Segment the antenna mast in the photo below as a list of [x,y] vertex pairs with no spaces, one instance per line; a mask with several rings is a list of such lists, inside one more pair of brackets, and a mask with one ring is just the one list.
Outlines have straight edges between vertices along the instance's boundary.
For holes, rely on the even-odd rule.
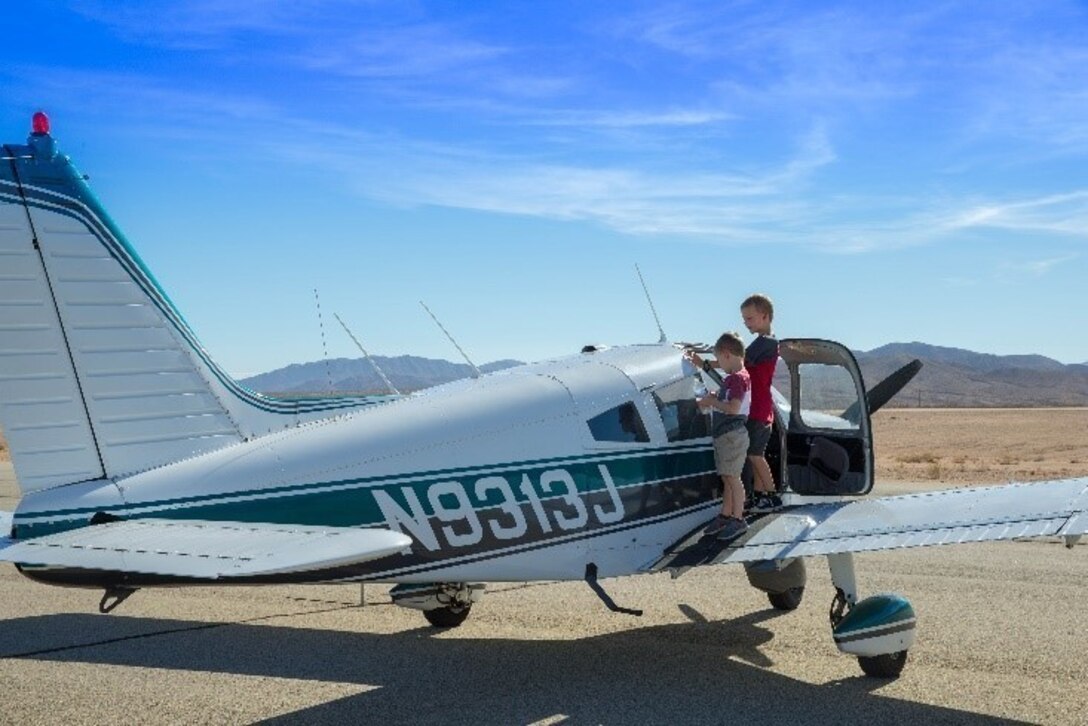
[[395,387],[376,362],[336,312],[333,317],[338,321],[345,331],[362,353],[389,390],[398,395],[402,395],[400,391]]
[[653,302],[641,272],[638,263],[635,264],[637,274],[644,291],[660,335],[658,343],[667,343],[667,337],[663,329]]
[[318,290],[315,286],[314,292],[319,324],[319,328],[321,337],[325,366],[327,377],[328,386],[327,390],[331,393],[333,388],[330,365],[328,357],[328,353],[325,333],[323,325],[323,320],[318,292]]
[[469,365],[473,372],[473,378],[478,378],[482,375],[481,372],[469,358],[463,350],[434,314],[421,299],[420,304],[450,341],[455,347]]

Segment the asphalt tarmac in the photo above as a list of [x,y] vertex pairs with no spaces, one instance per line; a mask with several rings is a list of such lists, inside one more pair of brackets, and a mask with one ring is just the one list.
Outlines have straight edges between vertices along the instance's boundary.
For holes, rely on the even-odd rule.
[[[890,682],[863,677],[855,659],[836,652],[826,619],[832,593],[825,560],[809,559],[805,602],[792,614],[770,610],[765,596],[749,587],[740,567],[699,568],[674,581],[664,574],[607,580],[603,584],[619,604],[646,609],[642,618],[608,612],[583,583],[494,584],[461,628],[442,632],[428,627],[421,614],[389,605],[386,586],[368,585],[360,607],[360,586],[203,588],[139,591],[110,615],[97,614],[99,591],[60,589],[32,583],[6,564],[0,567],[0,723],[215,723],[269,720],[276,723],[357,722],[385,723],[701,723],[997,723],[1009,720],[1077,724],[1088,722],[1088,689],[1083,685],[1088,638],[1088,545],[1067,549],[1055,540],[966,545],[857,556],[861,594],[895,590],[911,599],[919,618],[918,640],[902,677]],[[10,464],[0,462],[0,508],[11,510],[17,500]]]

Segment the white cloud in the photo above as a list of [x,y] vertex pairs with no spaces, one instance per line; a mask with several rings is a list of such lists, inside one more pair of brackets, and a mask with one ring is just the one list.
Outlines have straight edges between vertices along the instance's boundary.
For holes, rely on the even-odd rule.
[[1064,193],[1000,203],[988,203],[971,205],[958,214],[949,218],[946,225],[949,229],[986,228],[1013,231],[1066,235],[1075,237],[1088,238],[1088,188]]
[[[794,194],[819,169],[835,159],[830,143],[820,131],[805,137],[797,154],[780,165],[755,173],[728,173],[689,168],[656,168],[651,165],[602,166],[540,163],[524,157],[497,154],[482,149],[444,148],[402,140],[383,149],[372,148],[371,140],[346,130],[339,131],[313,128],[313,133],[335,135],[337,141],[319,146],[337,149],[333,156],[293,144],[281,150],[312,162],[332,164],[363,194],[399,205],[422,204],[564,220],[593,222],[626,234],[688,237],[727,243],[758,241],[773,242],[796,241],[801,224],[817,219],[816,207]],[[394,176],[381,171],[382,167],[398,169]]]
[[509,52],[509,48],[461,37],[448,27],[433,23],[397,26],[384,26],[352,32],[330,43],[316,44],[296,59],[305,67],[347,76],[381,78],[426,76],[472,66],[495,60]]
[[322,14],[322,10],[335,8],[343,13],[352,3],[348,0],[325,2],[318,0],[302,0],[286,3],[275,0],[142,0],[135,2],[120,0],[77,0],[71,4],[75,11],[112,29],[126,40],[175,48],[204,49],[222,47],[234,33],[255,32],[280,35],[292,35],[305,32],[310,28],[307,18]]
[[1079,258],[1079,254],[1072,253],[1041,258],[1028,258],[1012,259],[999,262],[993,272],[992,277],[994,281],[1003,284],[1014,284],[1028,282],[1045,277],[1059,267]]
[[977,278],[961,276],[951,276],[942,278],[942,282],[947,286],[957,288],[975,287],[978,283]]
[[1050,272],[1053,268],[1076,259],[1079,255],[1075,254],[1070,254],[1057,257],[1053,257],[1026,261],[1020,265],[1021,269],[1033,276],[1040,277]]
[[530,118],[527,123],[542,126],[562,126],[588,128],[598,127],[609,128],[664,127],[686,127],[711,125],[735,119],[737,115],[723,111],[691,109],[670,109],[662,111],[575,111],[539,112],[535,118]]
[[[113,114],[113,108],[128,108],[128,120],[140,133],[214,142],[231,139],[232,151],[255,147],[296,163],[333,169],[360,194],[396,205],[422,204],[595,223],[623,233],[727,243],[795,244],[852,254],[928,244],[960,237],[966,232],[1002,232],[1084,239],[1088,228],[1088,188],[1049,194],[1004,192],[1000,200],[954,190],[844,191],[824,180],[840,173],[842,161],[828,129],[838,127],[810,115],[806,130],[789,141],[793,154],[775,160],[768,151],[746,156],[740,138],[700,145],[698,138],[678,154],[664,145],[705,127],[733,125],[735,116],[714,106],[672,106],[624,111],[574,107],[558,111],[513,103],[488,118],[502,117],[511,125],[550,127],[567,135],[558,142],[538,137],[535,130],[498,141],[482,136],[439,143],[424,134],[383,133],[307,117],[259,97],[197,90],[139,75],[35,68],[16,72],[35,81],[21,93],[64,96],[83,113]],[[465,41],[444,26],[416,26],[394,42],[359,49],[359,71],[377,76],[446,73],[463,67],[485,66],[512,51],[499,46]],[[596,129],[640,132],[617,142],[613,154],[603,155],[577,131]],[[412,49],[432,43],[461,50],[410,59]],[[346,69],[354,65],[349,56],[329,56],[325,62]],[[787,145],[777,136],[765,146],[778,149]]]

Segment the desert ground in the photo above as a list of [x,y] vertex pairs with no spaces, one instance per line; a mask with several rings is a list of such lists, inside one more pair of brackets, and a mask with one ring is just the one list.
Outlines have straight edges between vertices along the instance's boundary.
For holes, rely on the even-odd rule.
[[874,442],[878,481],[930,481],[954,484],[985,484],[1088,476],[1088,408],[982,409],[885,409],[873,416]]
[[[461,628],[433,631],[418,613],[391,606],[384,586],[209,588],[139,591],[110,616],[95,612],[100,592],[51,588],[31,582],[4,564],[0,570],[0,723],[93,723],[120,718],[150,723],[274,722],[485,723],[837,723],[856,719],[895,723],[1084,723],[1088,718],[1088,692],[1083,683],[1083,656],[1088,650],[1088,543],[1067,549],[1056,541],[1024,541],[858,555],[861,592],[896,591],[909,596],[919,616],[919,636],[903,676],[893,682],[864,678],[852,657],[838,655],[828,632],[827,608],[833,595],[825,562],[819,558],[808,560],[809,584],[800,609],[784,614],[768,609],[765,596],[749,587],[739,567],[700,568],[674,581],[664,574],[605,581],[617,603],[647,610],[642,618],[609,613],[582,583],[493,584]],[[884,410],[875,417],[880,494],[889,494],[1028,478],[1088,475],[1088,410],[958,411]],[[18,499],[10,464],[0,462],[0,508],[11,509]]]

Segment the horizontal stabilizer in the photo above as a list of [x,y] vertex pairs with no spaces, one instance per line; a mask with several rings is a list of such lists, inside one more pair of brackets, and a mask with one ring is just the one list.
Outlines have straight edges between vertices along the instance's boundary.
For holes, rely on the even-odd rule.
[[959,489],[855,501],[805,505],[759,518],[751,523],[748,533],[729,545],[717,544],[709,537],[691,536],[647,568],[652,571],[685,569],[694,565],[779,560],[798,557],[1049,536],[1075,537],[1088,531],[1088,477],[1061,481]]
[[388,530],[277,524],[153,519],[140,519],[111,522],[13,543],[0,551],[0,560],[29,565],[38,565],[204,579],[234,578],[310,571],[360,563],[394,554],[410,546],[410,536]]

